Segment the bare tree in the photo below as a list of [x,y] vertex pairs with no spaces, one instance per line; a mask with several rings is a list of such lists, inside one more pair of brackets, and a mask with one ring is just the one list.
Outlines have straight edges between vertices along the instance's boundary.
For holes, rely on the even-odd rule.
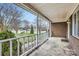
[[27,30],[31,27],[29,25],[29,21],[25,20],[23,21],[24,25],[24,29],[26,30],[27,33]]
[[12,28],[17,32],[19,28],[20,20],[20,19],[22,15],[22,13],[15,5],[11,4],[0,4],[0,30],[3,31],[1,30],[5,28],[6,31],[7,28],[11,29]]
[[38,20],[33,21],[35,22],[34,23],[37,27],[37,21],[38,21],[38,30],[40,34],[41,32],[42,31],[46,31],[47,29],[47,24],[46,23],[47,21],[40,17],[39,16]]

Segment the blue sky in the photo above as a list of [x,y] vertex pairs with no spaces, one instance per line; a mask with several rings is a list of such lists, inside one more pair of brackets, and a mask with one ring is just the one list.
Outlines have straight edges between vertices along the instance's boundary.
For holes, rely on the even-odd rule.
[[[22,12],[22,15],[20,19],[21,21],[25,20],[29,21],[30,24],[34,24],[36,20],[37,17],[38,16],[24,9],[19,6],[18,6],[14,4],[8,3],[6,4],[0,4],[0,6],[3,5],[8,8],[8,4],[9,5],[12,7],[16,7],[18,11]],[[44,19],[43,21],[45,21]],[[45,25],[45,22],[44,23]]]
[[1,9],[1,6],[5,6],[5,8],[8,8],[8,6],[15,7],[17,7],[18,10],[21,11],[23,16],[22,15],[21,20],[27,20],[32,23],[33,22],[34,22],[37,16],[33,14],[32,13],[27,11],[27,10],[24,9],[19,6],[16,5],[12,3],[1,3],[0,6]]
[[[30,12],[29,12],[26,10],[18,6],[16,7],[18,7],[21,12],[22,10],[23,15],[21,20],[27,20],[32,23],[33,22],[35,21],[37,16],[33,14]],[[16,6],[16,5],[15,4],[15,6]]]
[[[20,19],[21,21],[26,20],[30,23],[28,24],[31,24],[36,25],[37,15],[34,14],[22,8],[21,7],[14,4],[8,3],[6,4],[2,3],[4,4],[0,4],[0,9],[1,7],[1,6],[5,6],[5,9],[9,7],[16,7],[16,10],[22,12],[22,15]],[[41,23],[45,25],[46,21],[45,20],[41,20],[43,21]],[[22,22],[21,27],[23,24]],[[44,18],[40,18],[42,19]]]

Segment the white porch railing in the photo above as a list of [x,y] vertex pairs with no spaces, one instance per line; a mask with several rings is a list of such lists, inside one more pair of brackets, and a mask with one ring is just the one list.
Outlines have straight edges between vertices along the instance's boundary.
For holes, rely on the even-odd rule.
[[[24,55],[26,51],[28,53],[28,51],[35,47],[35,46],[38,46],[39,44],[43,42],[48,38],[48,33],[46,32],[39,34],[30,35],[30,36],[23,36],[23,37],[18,37],[18,38],[10,38],[10,39],[0,40],[0,56],[4,55],[2,54],[3,52],[2,51],[3,51],[3,48],[2,45],[3,43],[5,43],[5,42],[9,42],[9,49],[10,51],[9,51],[9,54],[11,56],[13,55],[13,47],[14,45],[12,45],[12,44],[15,39],[17,41],[17,45],[16,46],[17,46],[17,51],[16,54],[17,54],[17,56]],[[20,46],[20,42],[22,45]],[[22,48],[20,49],[20,47]],[[21,50],[21,51],[20,51]]]

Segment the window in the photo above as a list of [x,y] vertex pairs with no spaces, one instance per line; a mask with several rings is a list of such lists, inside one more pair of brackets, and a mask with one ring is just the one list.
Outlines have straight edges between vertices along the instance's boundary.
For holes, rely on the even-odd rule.
[[49,21],[44,17],[39,14],[38,21],[38,34],[42,33],[42,35],[38,35],[38,43],[43,41],[44,39],[45,41],[44,37],[48,37],[48,35],[49,31],[48,33],[49,25]]
[[76,14],[77,13],[73,14],[73,22],[72,20],[73,24],[73,34],[75,37],[76,33]]
[[49,24],[47,23],[49,23],[47,19],[41,16],[39,16],[38,20],[39,24],[38,25],[39,29],[39,33],[42,33],[47,31],[48,29]]
[[[38,46],[46,40],[47,40],[48,36],[49,21],[44,17],[41,15],[39,17],[39,13],[38,13],[34,11],[30,8],[28,7],[24,7],[26,6],[19,4],[21,5],[13,4],[0,4],[0,35],[1,33],[0,38],[0,40],[3,40],[1,41],[0,42],[0,57],[1,55],[5,56],[9,56],[10,54],[10,56],[14,55],[12,56],[19,55],[25,55],[25,52],[29,51],[29,49],[36,48],[34,47]],[[5,48],[7,49],[4,49]]]
[[74,13],[72,17],[72,35],[78,37],[79,37],[79,11],[78,11]]
[[78,24],[78,37],[79,35],[79,11],[77,12]]

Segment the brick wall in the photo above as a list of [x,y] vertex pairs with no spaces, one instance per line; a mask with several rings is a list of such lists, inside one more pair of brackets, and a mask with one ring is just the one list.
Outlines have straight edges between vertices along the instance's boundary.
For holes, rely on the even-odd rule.
[[69,41],[70,43],[70,47],[74,50],[75,54],[79,56],[79,39],[75,37],[71,36],[70,37]]
[[72,35],[72,15],[70,18],[70,23],[71,21],[70,25],[71,23],[70,28],[70,34],[71,34],[69,39],[70,47],[74,50],[75,54],[79,56],[79,39],[73,36]]
[[51,27],[53,28],[51,28],[52,34],[52,36],[57,37],[66,37],[67,33],[67,23],[66,22],[63,22],[59,23],[53,23]]

